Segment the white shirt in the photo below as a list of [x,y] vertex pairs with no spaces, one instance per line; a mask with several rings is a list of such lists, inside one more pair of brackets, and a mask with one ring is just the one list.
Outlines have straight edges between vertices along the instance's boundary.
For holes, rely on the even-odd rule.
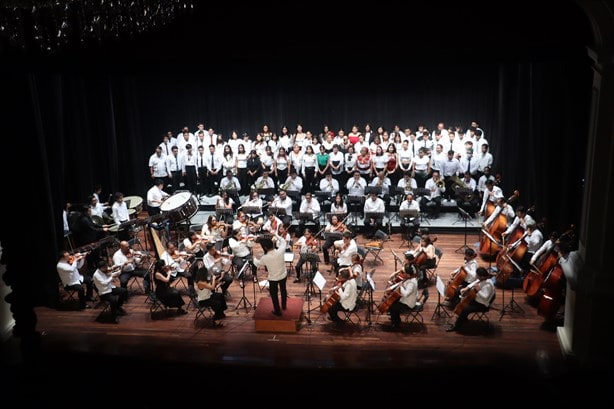
[[97,268],[93,276],[93,280],[99,294],[102,295],[112,292],[112,289],[116,287],[113,283],[113,279],[121,272],[115,272],[111,274],[107,274],[98,269]]
[[148,164],[152,171],[152,176],[157,177],[164,178],[168,176],[165,154],[158,155],[157,153],[153,153],[150,157]]
[[300,213],[312,213],[315,220],[318,216],[319,218],[320,211],[320,207],[319,202],[312,197],[312,198],[309,202],[306,198],[301,202],[300,209]]
[[376,196],[374,201],[371,197],[365,201],[363,209],[364,213],[382,213],[382,215],[385,211],[385,205],[384,201],[380,198]]
[[354,239],[350,239],[348,247],[345,249],[343,248],[344,244],[344,239],[334,241],[334,247],[339,250],[337,258],[337,262],[339,266],[348,266],[352,265],[352,256],[358,252],[358,247]]
[[161,204],[164,199],[170,196],[170,195],[162,190],[156,185],[154,185],[148,190],[147,195],[147,205],[151,207],[157,207],[159,208]]
[[286,250],[286,240],[280,236],[276,236],[277,240],[277,247],[269,251],[260,258],[254,258],[253,264],[257,267],[265,266],[268,272],[268,280],[273,281],[279,281],[287,277],[287,271],[284,259],[284,254]]
[[65,287],[83,283],[84,278],[78,270],[83,266],[85,258],[81,258],[80,260],[76,260],[71,264],[62,260],[59,261],[56,266],[57,271],[63,286]]
[[126,204],[123,200],[121,203],[116,201],[112,206],[112,216],[115,223],[119,225],[122,222],[129,221],[130,217],[129,216],[129,212]]
[[339,183],[337,179],[331,178],[326,177],[326,178],[320,180],[319,187],[321,191],[327,192],[331,193],[331,196],[334,196],[339,190]]
[[341,287],[336,290],[339,295],[341,305],[347,310],[353,310],[355,307],[358,293],[357,288],[357,282],[352,278],[345,281]]

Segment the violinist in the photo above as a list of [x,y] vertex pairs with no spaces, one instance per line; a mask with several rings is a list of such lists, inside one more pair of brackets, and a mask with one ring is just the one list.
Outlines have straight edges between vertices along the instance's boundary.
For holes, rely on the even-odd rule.
[[461,297],[469,297],[470,302],[460,311],[454,323],[446,329],[447,332],[458,331],[462,324],[466,322],[470,313],[484,311],[489,308],[491,302],[495,294],[495,289],[493,281],[491,279],[491,275],[485,267],[478,267],[476,271],[477,278],[467,286],[460,291]]
[[325,227],[324,232],[326,237],[325,242],[322,247],[322,250],[325,264],[330,264],[330,260],[329,249],[334,246],[335,234],[340,235],[344,232],[348,230],[346,225],[340,220],[338,214],[332,214],[330,219],[330,223]]
[[472,248],[466,248],[463,257],[464,261],[462,266],[453,271],[450,276],[449,286],[454,289],[452,296],[448,297],[444,300],[444,305],[453,308],[457,305],[460,300],[460,291],[476,279],[476,272],[478,267],[477,254]]
[[219,276],[220,288],[225,296],[228,295],[228,288],[234,280],[228,268],[231,262],[232,256],[222,253],[215,248],[215,244],[209,242],[206,246],[206,252],[203,258],[203,265],[213,274]]
[[176,243],[172,241],[168,241],[164,252],[160,255],[160,259],[165,261],[165,263],[170,269],[172,280],[176,279],[178,275],[182,276],[187,274],[186,271],[188,270],[189,266],[188,256],[187,253],[178,251]]
[[225,318],[226,316],[224,312],[227,308],[226,300],[222,293],[216,292],[216,289],[219,283],[217,276],[209,272],[207,268],[203,266],[197,270],[195,279],[196,287],[196,298],[200,307],[210,307],[214,312],[213,320],[216,325],[215,321]]
[[[80,309],[92,308],[85,302],[92,299],[93,290],[92,283],[92,277],[87,275],[82,275],[79,270],[79,268],[83,267],[85,260],[85,254],[78,253],[72,256],[67,250],[60,253],[60,257],[56,267],[58,274],[63,286],[67,290],[74,290],[78,292],[79,306]],[[85,283],[86,289],[82,288]]]
[[[237,270],[235,271],[240,271],[246,262],[252,262],[253,260],[253,256],[252,251],[254,240],[253,236],[243,237],[240,229],[232,231],[232,236],[229,240],[228,245],[233,255],[232,264],[236,266]],[[252,276],[256,276],[256,268],[252,263],[251,270]]]
[[162,304],[169,308],[177,308],[177,315],[183,315],[187,314],[187,311],[183,309],[184,301],[178,289],[170,286],[172,279],[170,267],[166,265],[164,259],[160,259],[155,262],[154,268],[154,272],[155,294]]
[[201,238],[214,243],[218,241],[222,241],[226,237],[227,231],[227,225],[224,223],[220,223],[215,215],[211,214],[208,218],[206,223],[202,227],[201,234]]
[[391,304],[388,311],[390,312],[391,326],[394,328],[399,328],[401,323],[400,313],[408,312],[417,305],[418,283],[417,277],[418,271],[415,262],[414,256],[410,253],[406,253],[405,258],[405,263],[402,270],[403,274],[403,279],[398,283],[392,285],[396,286],[388,291],[399,291],[401,296]]
[[119,249],[115,251],[112,257],[114,267],[120,269],[120,286],[127,289],[128,283],[131,277],[139,277],[143,279],[144,288],[146,293],[150,291],[150,278],[147,269],[143,269],[141,265],[143,255],[139,252],[133,250],[128,241],[122,240],[119,245]]
[[338,324],[343,324],[345,321],[338,316],[338,312],[342,310],[349,311],[353,311],[356,305],[358,294],[356,281],[351,275],[349,268],[342,268],[339,272],[338,280],[335,286],[331,289],[331,293],[334,292],[339,296],[339,300],[328,309],[329,320]]
[[305,229],[303,236],[301,236],[295,244],[296,246],[300,246],[300,257],[295,267],[296,277],[293,283],[297,283],[301,282],[301,277],[300,277],[303,264],[310,261],[311,267],[311,276],[307,278],[310,280],[315,274],[317,270],[317,263],[319,262],[318,249],[318,241],[315,237],[310,229]]
[[335,258],[333,262],[333,268],[336,273],[338,277],[340,268],[347,267],[352,265],[352,255],[358,252],[358,247],[355,240],[352,237],[352,233],[349,231],[345,231],[341,240],[337,240],[334,242],[335,254]]
[[117,288],[113,282],[121,273],[120,270],[110,269],[106,260],[100,260],[97,265],[97,268],[93,275],[93,280],[101,299],[109,302],[112,320],[115,324],[119,323],[118,316],[127,314],[123,307],[124,302],[127,300],[127,290],[121,287]]
[[270,213],[267,220],[262,227],[262,230],[267,232],[273,235],[277,235],[279,227],[282,225],[282,220],[277,217],[274,213]]

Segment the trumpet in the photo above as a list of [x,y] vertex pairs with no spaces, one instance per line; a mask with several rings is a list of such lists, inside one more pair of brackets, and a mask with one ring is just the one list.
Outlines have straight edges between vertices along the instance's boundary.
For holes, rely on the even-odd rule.
[[438,188],[442,188],[446,185],[445,184],[444,180],[440,179],[439,178],[436,182],[437,189]]

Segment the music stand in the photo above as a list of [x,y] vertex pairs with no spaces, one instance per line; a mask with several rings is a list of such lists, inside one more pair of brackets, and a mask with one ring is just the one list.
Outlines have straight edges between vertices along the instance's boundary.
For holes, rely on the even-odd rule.
[[269,210],[270,212],[274,214],[279,218],[283,220],[283,219],[286,215],[286,209],[282,207],[275,207],[271,206]]
[[375,283],[372,277],[375,272],[375,269],[371,269],[366,275],[366,279],[362,282],[363,289],[367,294],[367,310],[365,318],[368,324],[368,326],[372,326],[371,316],[374,303],[373,298],[373,292],[375,289]]
[[372,193],[376,193],[377,195],[381,195],[382,191],[382,187],[380,186],[366,186],[365,189],[365,193],[366,195],[370,195]]
[[261,215],[262,215],[262,208],[257,206],[247,206],[242,208],[243,212],[247,215],[252,219]]
[[[524,311],[520,305],[515,301],[514,296],[514,290],[515,288],[512,284],[511,291],[511,298],[508,304],[506,305],[504,300],[505,298],[505,284],[507,280],[502,283],[502,304],[503,306],[500,313],[499,322],[502,318],[506,314],[518,313],[524,316]],[[522,270],[515,261],[510,258],[509,261],[513,264],[515,269],[519,272]]]
[[[238,310],[240,307],[241,303],[243,303],[243,307],[246,311],[253,306],[255,309],[255,307],[247,298],[245,294],[245,290],[244,273],[246,269],[252,263],[247,260],[243,265],[236,277],[240,279],[240,286],[242,290],[242,296],[235,308],[238,315]],[[249,303],[249,308],[248,306]]]
[[[411,219],[408,221],[412,222],[417,217],[419,217],[419,212],[415,209],[404,209],[399,211],[399,216],[401,220],[407,218]],[[411,226],[406,226],[405,231],[401,230],[402,236],[402,241],[400,247],[402,247],[406,242],[409,248],[411,240],[414,235],[413,230]],[[409,230],[406,229],[409,227]]]
[[335,215],[336,215],[339,221],[344,221],[348,215],[347,213],[326,213],[325,217],[328,222],[328,223],[332,223],[332,216]]
[[468,220],[470,216],[466,211],[459,206],[457,206],[457,208],[460,214],[462,214],[463,219],[465,224],[464,229],[464,244],[455,251],[458,254],[464,254],[465,250],[469,248],[470,248],[467,244],[467,226]]
[[372,219],[376,220],[379,223],[383,223],[383,219],[385,215],[385,212],[365,212],[365,220]]
[[347,196],[348,211],[353,214],[352,221],[354,225],[357,223],[357,213],[363,210],[364,200],[364,196]]
[[[415,199],[418,200],[417,198],[426,196],[430,196],[430,190],[425,188],[418,188],[414,190]],[[430,225],[430,223],[425,215],[425,212],[420,211],[420,219],[421,223],[423,221]]]
[[216,208],[216,214],[219,220],[223,220],[224,222],[228,222],[228,218],[229,216],[232,222],[232,218],[234,215],[234,209],[230,208]]
[[275,194],[275,189],[273,188],[259,188],[261,189],[257,189],[257,193],[262,197],[262,196],[267,197],[273,197]]
[[305,212],[301,213],[296,214],[296,218],[304,223],[309,222],[313,222],[315,219],[314,214],[310,212]]
[[445,285],[443,281],[439,275],[437,275],[436,282],[436,286],[438,297],[437,305],[435,309],[431,318],[432,322],[436,317],[440,320],[444,315],[448,321],[451,317],[450,313],[446,310],[444,306],[441,302],[442,294],[445,299]]
[[316,191],[312,194],[319,200],[317,201],[321,204],[323,204],[324,201],[330,201],[332,196],[332,192],[322,191]]

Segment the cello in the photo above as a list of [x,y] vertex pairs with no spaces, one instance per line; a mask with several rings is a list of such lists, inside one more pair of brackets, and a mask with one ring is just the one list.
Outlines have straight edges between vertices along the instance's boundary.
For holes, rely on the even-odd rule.
[[454,276],[449,282],[446,288],[445,293],[445,297],[449,299],[453,298],[456,292],[461,285],[465,280],[467,276],[467,273],[464,267],[462,265]]
[[326,313],[335,303],[339,301],[340,296],[337,290],[343,286],[347,279],[343,279],[339,278],[330,290],[330,293],[322,304],[320,308],[321,313]]
[[[490,261],[503,249],[503,239],[502,235],[507,227],[507,217],[503,214],[499,213],[490,226],[486,229],[482,228],[482,234],[480,240],[479,252],[483,260]],[[519,197],[519,191],[515,190],[513,194],[507,201],[509,203],[515,200]]]

